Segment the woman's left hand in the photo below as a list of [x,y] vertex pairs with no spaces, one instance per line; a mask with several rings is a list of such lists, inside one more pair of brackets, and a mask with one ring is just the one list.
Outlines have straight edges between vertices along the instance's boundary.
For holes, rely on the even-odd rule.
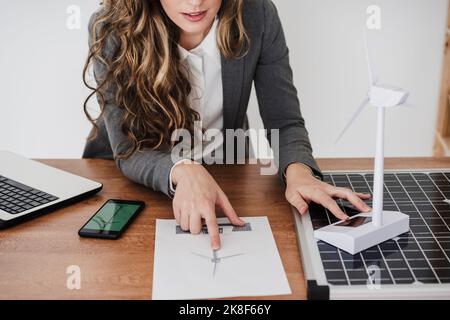
[[372,196],[370,194],[356,193],[349,189],[340,187],[336,187],[319,180],[312,175],[310,169],[304,165],[299,163],[291,163],[286,170],[286,183],[287,185],[285,194],[286,198],[290,204],[297,208],[300,214],[305,214],[309,208],[308,204],[312,201],[321,205],[327,209],[340,220],[347,220],[349,217],[342,211],[333,198],[342,198],[347,200],[354,205],[355,208],[362,212],[370,212],[372,209],[361,199],[368,199]]

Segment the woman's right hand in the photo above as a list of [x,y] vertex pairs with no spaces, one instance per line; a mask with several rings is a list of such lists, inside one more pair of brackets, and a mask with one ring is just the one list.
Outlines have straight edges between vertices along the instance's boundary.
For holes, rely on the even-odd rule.
[[232,224],[238,226],[242,226],[246,223],[238,217],[225,194],[213,178],[202,165],[194,162],[185,162],[177,165],[173,168],[172,175],[172,183],[177,187],[173,201],[173,208],[175,219],[184,231],[189,231],[193,234],[200,234],[204,221],[207,226],[211,241],[211,246],[213,250],[218,250],[220,247],[219,229],[216,217],[216,207],[221,208]]

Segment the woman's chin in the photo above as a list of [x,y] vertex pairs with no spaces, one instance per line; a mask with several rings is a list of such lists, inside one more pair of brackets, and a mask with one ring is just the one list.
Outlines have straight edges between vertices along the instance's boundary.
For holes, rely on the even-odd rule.
[[206,18],[200,21],[196,22],[192,22],[185,19],[178,24],[178,27],[185,32],[191,34],[202,33],[210,27],[214,20],[214,18],[210,19],[212,18],[207,19],[207,16]]

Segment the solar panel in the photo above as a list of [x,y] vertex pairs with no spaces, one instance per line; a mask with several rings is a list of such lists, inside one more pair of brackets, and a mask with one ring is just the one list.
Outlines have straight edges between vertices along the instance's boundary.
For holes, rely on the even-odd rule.
[[[418,285],[431,284],[436,287],[447,287],[450,281],[450,200],[450,172],[390,172],[385,174],[384,199],[384,210],[400,211],[410,216],[410,231],[355,255],[349,254],[322,241],[315,241],[320,256],[320,260],[328,285],[342,289],[358,286],[369,288],[376,286],[403,287],[417,287]],[[372,193],[373,173],[340,173],[326,172],[323,179],[328,183],[336,186],[349,188],[357,192]],[[338,221],[328,210],[317,204],[312,204],[309,211],[312,229],[316,229]],[[336,200],[341,208],[350,216],[359,213],[347,200]],[[372,205],[371,200],[366,200],[367,205]],[[450,290],[448,295],[450,299]]]

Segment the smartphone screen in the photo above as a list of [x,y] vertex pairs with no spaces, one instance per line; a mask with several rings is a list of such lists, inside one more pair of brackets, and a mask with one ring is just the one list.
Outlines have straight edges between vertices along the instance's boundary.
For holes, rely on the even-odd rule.
[[135,217],[144,207],[144,203],[140,201],[118,200],[108,200],[89,220],[79,231],[79,236],[107,238],[118,238]]

